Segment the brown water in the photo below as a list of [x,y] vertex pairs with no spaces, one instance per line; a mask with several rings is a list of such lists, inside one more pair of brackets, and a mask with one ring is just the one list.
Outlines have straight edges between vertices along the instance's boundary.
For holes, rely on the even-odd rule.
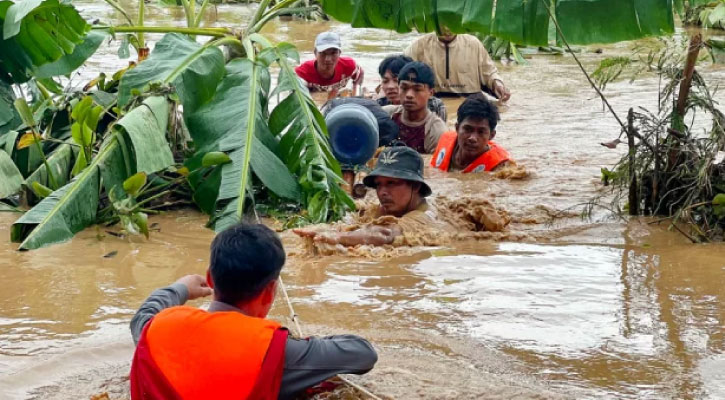
[[[376,370],[359,380],[376,393],[393,398],[538,398],[725,399],[725,245],[693,245],[662,227],[637,221],[623,222],[599,210],[591,221],[577,218],[581,205],[600,193],[599,168],[613,164],[624,149],[608,150],[597,144],[617,137],[617,123],[604,112],[570,57],[539,56],[523,67],[500,67],[514,95],[503,114],[497,138],[530,173],[528,179],[512,180],[427,172],[435,194],[449,198],[463,195],[489,199],[513,217],[509,230],[529,235],[527,241],[464,241],[441,247],[415,249],[395,258],[344,256],[306,258],[300,240],[285,232],[282,237],[292,254],[283,275],[306,332],[319,334],[350,332],[368,336],[382,354]],[[159,229],[148,239],[115,237],[98,228],[87,229],[67,244],[20,254],[8,240],[10,226],[18,215],[0,212],[0,357],[0,398],[27,398],[27,391],[38,386],[55,384],[39,393],[41,398],[88,398],[88,394],[121,387],[133,349],[126,324],[149,292],[183,275],[205,272],[212,232],[204,228],[205,217],[193,211],[179,211],[151,219]],[[345,50],[366,69],[366,87],[377,86],[376,65],[387,54],[401,51],[414,36],[375,30],[353,30],[341,24],[288,22],[272,24],[265,32],[275,40],[293,41],[308,59],[315,34],[331,28],[343,34]],[[612,84],[606,93],[621,116],[629,106],[656,107],[658,79],[647,78]],[[75,81],[79,85],[98,72],[126,65],[114,56],[117,43],[103,48]],[[217,15],[224,25],[244,20],[245,7],[220,6]],[[105,5],[78,2],[86,15],[104,20],[115,16]],[[151,7],[150,21],[180,23],[180,12]],[[708,65],[700,70],[713,86],[725,82],[725,69]],[[288,323],[286,305],[277,302],[272,316]],[[627,52],[631,44],[604,47],[605,55]],[[590,69],[602,55],[587,53],[581,55]],[[573,211],[549,224],[552,214],[573,207]],[[454,115],[455,102],[449,102],[449,115]]]

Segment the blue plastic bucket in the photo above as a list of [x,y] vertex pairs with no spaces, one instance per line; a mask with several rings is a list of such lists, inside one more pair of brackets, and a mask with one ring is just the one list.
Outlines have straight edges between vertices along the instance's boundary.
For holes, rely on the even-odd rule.
[[363,106],[356,104],[343,104],[331,110],[325,118],[330,136],[330,142],[333,154],[341,164],[351,166],[364,164],[373,157],[379,143],[379,137],[378,122],[373,113]]

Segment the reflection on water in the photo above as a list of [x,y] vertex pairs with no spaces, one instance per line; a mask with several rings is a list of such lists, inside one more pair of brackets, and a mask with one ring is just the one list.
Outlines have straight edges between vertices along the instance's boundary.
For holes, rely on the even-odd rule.
[[636,246],[547,245],[503,243],[492,249],[478,245],[459,248],[460,254],[412,260],[409,264],[371,263],[362,264],[336,263],[326,268],[326,279],[303,280],[297,297],[305,298],[309,307],[320,307],[320,303],[334,303],[325,310],[347,306],[373,313],[379,319],[474,339],[495,347],[526,362],[530,371],[564,389],[573,385],[588,389],[593,396],[619,398],[715,398],[725,387],[720,375],[697,370],[700,360],[718,359],[724,350],[725,288],[724,246],[710,246],[694,257],[691,246],[686,244],[655,252]]
[[[368,335],[382,351],[394,351],[371,376],[371,382],[393,380],[382,392],[397,398],[481,398],[474,393],[501,398],[537,396],[494,390],[512,368],[499,369],[494,360],[480,357],[474,349],[485,347],[504,353],[535,377],[574,397],[623,398],[725,398],[725,286],[725,246],[692,246],[658,227],[612,221],[591,227],[577,218],[566,218],[557,225],[578,227],[569,234],[551,234],[556,244],[466,243],[382,262],[337,257],[311,260],[290,258],[284,277],[302,320],[322,333],[350,331]],[[127,361],[132,349],[126,325],[136,308],[151,291],[189,273],[205,273],[212,232],[203,227],[207,218],[190,210],[152,218],[161,228],[147,241],[140,238],[117,238],[98,228],[87,229],[71,242],[21,254],[7,240],[14,214],[0,213],[0,349],[0,398],[23,398],[20,387],[49,383],[72,367],[92,359],[99,363]],[[484,196],[513,214],[512,229],[548,233],[552,227],[546,224],[551,212],[577,206],[599,194],[599,168],[613,163],[625,149],[605,150],[597,143],[611,139],[619,133],[614,119],[604,113],[574,63],[567,57],[538,57],[525,67],[501,66],[501,73],[514,94],[497,130],[497,139],[533,174],[528,180],[507,180],[425,171],[436,196]],[[415,36],[368,29],[352,29],[336,22],[272,22],[263,32],[274,40],[293,42],[309,59],[315,35],[330,28],[342,34],[346,52],[366,69],[366,85],[370,90],[378,84],[377,65],[386,54],[400,52]],[[630,106],[657,107],[658,80],[653,77],[608,85],[609,100],[622,116]],[[125,67],[128,61],[116,58],[117,41],[104,45],[72,82],[79,87],[99,73]],[[251,11],[247,7],[220,5],[208,11],[207,24],[219,26],[243,25]],[[77,2],[86,17],[122,23],[121,16],[101,2]],[[185,24],[179,9],[150,5],[148,24]],[[708,66],[699,70],[713,85],[725,83],[724,67]],[[429,371],[461,390],[478,386],[479,392],[433,391],[436,381]],[[605,47],[605,56],[628,52],[630,44]],[[583,61],[590,70],[602,55],[583,52]],[[285,305],[276,304],[272,316],[285,321]],[[492,382],[475,380],[491,370],[501,378]],[[460,100],[446,100],[452,120]],[[285,233],[285,244],[294,247],[300,243]],[[450,344],[452,338],[465,342],[464,347]],[[160,36],[147,35],[152,44]],[[408,375],[392,373],[406,369]]]

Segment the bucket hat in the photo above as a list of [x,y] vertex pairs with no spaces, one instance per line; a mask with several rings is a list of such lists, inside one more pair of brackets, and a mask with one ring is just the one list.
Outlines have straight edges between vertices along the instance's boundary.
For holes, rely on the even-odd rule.
[[432,194],[432,190],[425,182],[423,176],[424,163],[418,152],[411,148],[406,146],[388,147],[380,153],[375,167],[372,172],[363,179],[363,183],[367,186],[372,188],[376,188],[375,179],[376,176],[402,179],[413,182],[421,183],[420,194],[423,198]]

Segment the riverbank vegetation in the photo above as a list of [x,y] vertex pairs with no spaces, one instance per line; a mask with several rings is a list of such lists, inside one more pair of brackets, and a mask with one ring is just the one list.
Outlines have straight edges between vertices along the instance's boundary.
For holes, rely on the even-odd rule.
[[[639,49],[641,56],[604,60],[594,75],[602,86],[620,76],[628,76],[631,80],[644,73],[654,73],[659,77],[661,85],[657,109],[634,108],[629,111],[627,127],[619,138],[625,138],[629,151],[612,169],[602,168],[604,184],[611,184],[614,195],[611,205],[614,209],[634,215],[647,215],[666,218],[655,221],[668,222],[672,228],[677,230],[694,242],[724,240],[725,225],[725,117],[714,97],[718,89],[711,88],[695,68],[697,62],[705,63],[712,59],[707,54],[708,45],[697,35],[691,39],[659,40],[646,51]],[[620,139],[603,145],[615,148]]]
[[[278,16],[310,11],[306,0],[261,1],[245,28],[204,27],[201,17],[211,2],[180,0],[187,18],[187,27],[157,27],[144,25],[144,1],[139,2],[138,18],[134,19],[113,0],[105,0],[122,14],[127,22],[119,26],[89,25],[69,2],[54,0],[0,1],[0,173],[0,196],[14,208],[31,207],[12,227],[11,238],[27,250],[66,240],[93,223],[121,223],[125,231],[148,234],[147,216],[164,208],[193,204],[210,215],[209,226],[218,231],[260,210],[296,213],[302,223],[335,220],[355,205],[341,188],[340,167],[331,154],[324,120],[292,69],[299,56],[293,46],[285,43],[274,44],[258,33],[265,23]],[[531,1],[499,2],[494,9],[494,0],[321,0],[323,12],[355,27],[373,27],[405,32],[432,32],[444,26],[454,32],[474,32],[525,45],[547,46],[552,21],[560,38],[575,44],[621,41],[674,32],[673,6],[669,0],[646,0],[613,7],[609,0]],[[129,56],[132,45],[138,53],[138,65],[102,74],[75,93],[63,90],[65,80],[109,37],[122,41],[120,56]],[[149,55],[145,36],[148,32],[165,34]],[[278,71],[277,87],[271,87],[271,67]],[[273,106],[269,99],[279,96],[280,102]]]
[[[134,25],[96,29],[87,24],[71,5],[47,0],[30,3],[0,2],[0,19],[4,33],[0,69],[2,94],[0,170],[3,174],[0,197],[8,198],[19,192],[24,196],[13,198],[32,208],[14,223],[10,237],[26,250],[65,240],[92,223],[121,223],[127,232],[148,234],[147,215],[166,207],[193,203],[210,215],[209,226],[219,231],[256,211],[256,202],[299,212],[310,222],[321,222],[338,218],[354,204],[342,188],[339,165],[330,152],[324,121],[308,92],[297,79],[292,66],[300,60],[294,46],[284,43],[274,45],[257,33],[264,23],[299,2],[288,1],[272,6],[265,0],[242,33],[224,28],[201,28],[193,6],[189,5],[187,28],[144,27],[142,18]],[[145,32],[167,32],[144,61],[137,65],[93,80],[80,92],[64,92],[56,77],[72,73],[111,34],[131,34],[141,57]],[[270,66],[278,68],[277,87],[271,87]],[[223,46],[230,46],[239,57],[227,61]],[[199,34],[213,38],[202,44],[191,38]],[[279,95],[282,101],[271,107],[269,99]]]

